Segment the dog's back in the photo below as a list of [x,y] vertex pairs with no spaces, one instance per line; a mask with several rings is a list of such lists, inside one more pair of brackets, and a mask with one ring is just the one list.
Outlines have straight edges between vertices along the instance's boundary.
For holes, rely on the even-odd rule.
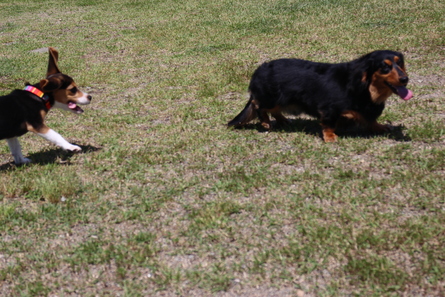
[[319,107],[333,101],[339,102],[345,96],[349,78],[348,67],[346,63],[335,64],[321,63],[297,59],[280,59],[262,64],[254,73],[249,86],[249,90],[254,98],[262,108],[269,109],[279,106],[284,111],[291,112],[293,108],[286,108],[289,107],[298,106],[298,110],[302,111],[314,117],[319,117]]
[[[21,136],[27,132],[26,122],[39,117],[38,102],[34,102],[26,91],[19,90],[15,90],[7,95],[0,97],[0,139],[3,139]],[[33,116],[33,110],[37,109],[37,114]]]

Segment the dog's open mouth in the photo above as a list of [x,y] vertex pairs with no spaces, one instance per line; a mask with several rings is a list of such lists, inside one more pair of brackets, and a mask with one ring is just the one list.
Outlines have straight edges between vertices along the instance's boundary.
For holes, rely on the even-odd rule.
[[386,83],[394,93],[404,100],[408,100],[412,98],[413,96],[413,95],[412,91],[408,89],[404,86],[394,86],[386,82]]
[[68,104],[68,108],[73,112],[79,114],[84,112],[85,111],[81,108],[75,103],[71,101],[69,101]]

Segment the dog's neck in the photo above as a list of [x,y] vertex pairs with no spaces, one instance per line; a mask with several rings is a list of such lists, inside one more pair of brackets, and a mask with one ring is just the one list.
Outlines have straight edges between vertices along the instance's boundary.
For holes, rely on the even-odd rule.
[[43,102],[48,110],[50,110],[52,106],[51,105],[49,98],[50,97],[34,86],[30,85],[28,85],[23,89],[26,91],[30,92],[40,98]]

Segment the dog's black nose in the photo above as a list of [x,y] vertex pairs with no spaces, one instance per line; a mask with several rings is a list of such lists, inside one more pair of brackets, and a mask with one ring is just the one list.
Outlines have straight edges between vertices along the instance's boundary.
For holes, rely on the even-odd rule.
[[408,83],[409,79],[409,78],[405,76],[400,78],[399,77],[399,82],[405,85]]
[[88,94],[87,99],[91,101],[92,100],[92,96],[90,94],[89,96]]

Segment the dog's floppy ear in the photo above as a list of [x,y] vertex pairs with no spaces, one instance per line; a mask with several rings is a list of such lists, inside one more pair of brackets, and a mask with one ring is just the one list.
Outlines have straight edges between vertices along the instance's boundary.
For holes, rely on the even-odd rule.
[[47,77],[53,74],[60,73],[61,73],[59,69],[57,64],[58,60],[58,54],[57,50],[52,47],[50,47],[48,48],[49,54],[49,60],[48,64]]
[[48,79],[42,79],[40,82],[40,88],[44,93],[49,92],[51,92],[61,88],[63,83],[63,82],[60,78],[53,76],[51,77],[46,78]]
[[370,55],[363,65],[363,69],[364,69],[362,76],[362,82],[366,82],[370,83],[371,80],[375,72],[381,67],[381,63],[382,63],[381,59],[377,59]]

